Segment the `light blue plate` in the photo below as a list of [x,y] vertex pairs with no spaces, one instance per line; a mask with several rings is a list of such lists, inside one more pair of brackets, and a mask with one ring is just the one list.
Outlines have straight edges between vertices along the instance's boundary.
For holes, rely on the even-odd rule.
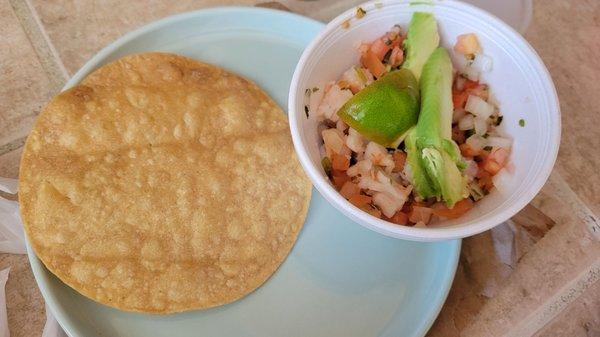
[[[59,322],[71,337],[120,336],[132,337],[167,336],[205,336],[216,337],[231,336],[282,337],[423,336],[431,325],[445,300],[455,272],[461,241],[419,243],[397,240],[374,233],[350,221],[332,207],[315,191],[305,225],[293,250],[278,271],[260,288],[240,301],[214,309],[164,316],[156,316],[124,312],[98,304],[80,295],[54,277],[29,249],[29,255],[33,271],[43,295]],[[283,107],[287,106],[287,95],[293,71],[303,49],[324,25],[294,14],[258,8],[219,8],[188,13],[157,21],[123,37],[97,54],[67,83],[67,87],[74,85],[95,68],[127,54],[146,51],[164,51],[177,53],[221,66],[251,79],[264,89]]]

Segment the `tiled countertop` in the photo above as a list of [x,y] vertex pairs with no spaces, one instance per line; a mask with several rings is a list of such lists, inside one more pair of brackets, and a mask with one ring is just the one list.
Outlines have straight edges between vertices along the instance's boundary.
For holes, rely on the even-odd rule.
[[[428,336],[587,336],[600,336],[600,242],[586,228],[584,218],[600,212],[600,37],[600,0],[535,0],[533,21],[525,36],[544,60],[556,84],[563,114],[562,142],[556,167],[548,183],[528,208],[515,217],[513,225],[506,225],[464,240],[460,263],[451,293],[439,317]],[[113,0],[102,1],[34,0],[0,0],[0,176],[17,177],[21,147],[35,117],[43,106],[75,71],[98,50],[123,34],[145,23],[174,13],[223,4],[256,5],[256,1],[229,1],[197,0],[179,1],[153,0],[148,3]],[[7,285],[8,315],[11,336],[40,336],[45,321],[44,305],[25,256],[0,255],[0,269],[12,267]],[[292,11],[325,21],[363,0],[284,1],[283,4]],[[513,237],[514,257],[499,256],[494,249],[503,238]]]

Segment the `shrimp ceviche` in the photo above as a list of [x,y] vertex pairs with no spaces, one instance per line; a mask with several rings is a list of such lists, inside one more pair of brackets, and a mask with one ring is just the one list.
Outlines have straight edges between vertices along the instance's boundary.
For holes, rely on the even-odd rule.
[[491,59],[482,52],[476,34],[465,34],[458,37],[452,52],[465,61],[459,71],[454,69],[448,50],[439,46],[439,34],[434,16],[429,13],[414,13],[406,33],[397,25],[372,43],[362,43],[359,48],[360,62],[343,73],[339,79],[324,86],[307,89],[308,103],[304,112],[315,114],[319,124],[318,131],[322,138],[322,165],[332,184],[350,203],[373,216],[401,225],[422,227],[441,219],[453,219],[461,216],[473,208],[474,203],[483,198],[505,178],[512,141],[501,134],[498,127],[504,120],[491,96],[488,86],[479,80],[480,74],[491,69]]

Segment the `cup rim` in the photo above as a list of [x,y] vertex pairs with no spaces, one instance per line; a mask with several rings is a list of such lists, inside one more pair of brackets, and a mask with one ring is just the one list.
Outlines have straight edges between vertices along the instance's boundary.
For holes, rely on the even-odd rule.
[[557,92],[549,72],[538,54],[524,38],[510,26],[491,14],[475,6],[457,1],[434,1],[427,5],[457,9],[483,18],[503,35],[511,39],[521,52],[529,57],[544,90],[542,96],[548,105],[550,115],[555,117],[553,130],[546,131],[557,136],[549,138],[548,150],[542,158],[543,164],[531,183],[531,187],[515,199],[511,204],[494,216],[484,218],[480,221],[464,225],[460,224],[446,227],[431,227],[419,228],[394,224],[372,216],[351,204],[337,192],[311,160],[300,131],[299,120],[305,114],[296,108],[298,99],[303,99],[298,94],[299,81],[309,58],[326,38],[341,27],[344,21],[353,17],[358,6],[369,9],[377,7],[379,11],[394,6],[411,6],[410,0],[373,0],[353,7],[334,18],[313,40],[303,52],[293,74],[288,100],[289,121],[292,138],[296,152],[305,171],[318,191],[331,205],[356,222],[365,227],[386,236],[417,241],[435,241],[462,238],[480,233],[508,220],[524,207],[538,194],[550,175],[557,157],[561,134],[561,115]]

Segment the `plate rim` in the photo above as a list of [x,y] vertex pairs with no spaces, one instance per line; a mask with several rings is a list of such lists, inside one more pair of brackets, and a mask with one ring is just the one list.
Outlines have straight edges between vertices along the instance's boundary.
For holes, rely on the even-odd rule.
[[[216,14],[253,14],[260,13],[264,15],[274,15],[292,18],[304,24],[313,25],[322,29],[326,26],[323,23],[308,17],[291,12],[261,7],[239,6],[219,6],[215,7],[208,7],[176,14],[152,21],[137,28],[123,35],[102,48],[81,66],[69,79],[62,88],[61,92],[77,84],[88,74],[96,68],[111,54],[131,41],[139,37],[174,23],[198,16]],[[48,285],[48,277],[53,277],[32,249],[26,236],[27,256],[38,287],[46,304],[46,310],[50,310],[65,333],[71,337],[85,336],[73,321],[67,311],[60,309],[60,305],[54,293]],[[446,273],[440,283],[443,287],[433,302],[428,316],[415,331],[417,336],[425,336],[437,318],[448,296],[456,274],[462,243],[461,239],[445,241],[450,243],[449,249],[453,251],[448,258],[447,266],[451,272]],[[321,193],[314,188],[313,192]]]

